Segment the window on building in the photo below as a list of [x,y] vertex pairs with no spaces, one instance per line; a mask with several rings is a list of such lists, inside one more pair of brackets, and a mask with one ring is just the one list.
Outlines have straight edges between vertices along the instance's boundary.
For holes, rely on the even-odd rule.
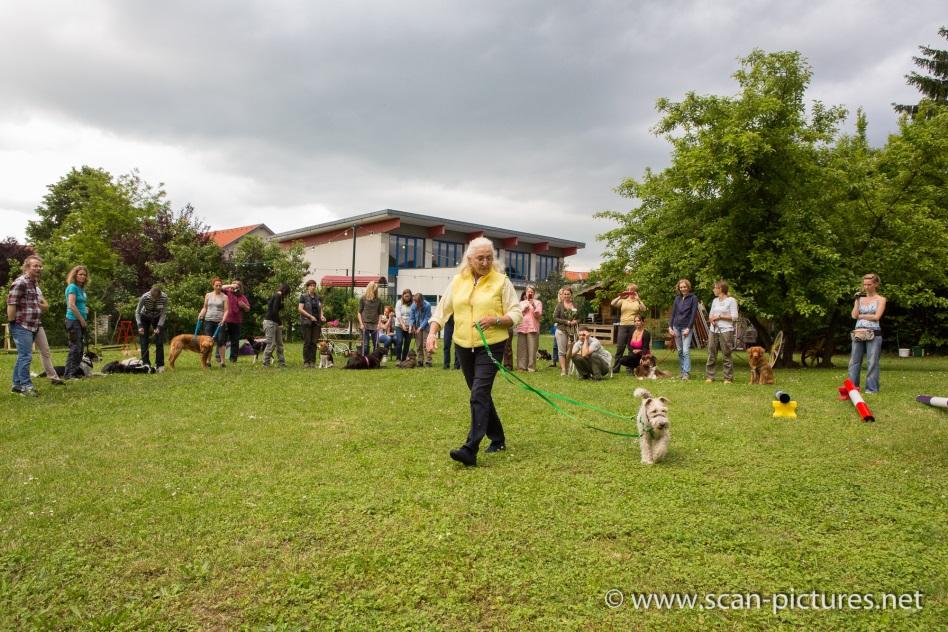
[[536,280],[542,281],[559,274],[559,258],[553,256],[541,255],[537,255],[537,273]]
[[389,269],[416,268],[420,268],[424,267],[424,239],[413,237],[397,235],[390,235],[389,242]]
[[465,245],[461,243],[442,241],[435,240],[433,246],[433,256],[432,267],[455,267],[460,264],[465,249]]
[[507,274],[511,280],[527,280],[530,272],[530,253],[507,251],[505,263]]

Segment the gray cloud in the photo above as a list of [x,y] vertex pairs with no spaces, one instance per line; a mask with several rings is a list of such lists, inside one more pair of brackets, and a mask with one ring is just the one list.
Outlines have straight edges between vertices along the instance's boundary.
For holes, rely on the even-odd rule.
[[[590,247],[576,259],[578,265],[595,266],[601,248],[594,236],[609,226],[589,218],[597,210],[628,206],[611,191],[626,176],[640,176],[646,166],[663,167],[668,161],[668,145],[651,135],[657,97],[679,98],[687,92],[734,94],[737,59],[754,48],[801,50],[815,69],[810,97],[868,111],[873,142],[881,143],[896,124],[889,103],[915,97],[902,80],[918,44],[935,42],[942,5],[930,0],[913,3],[911,12],[888,2],[742,2],[410,2],[392,3],[228,2],[14,3],[0,10],[0,81],[8,88],[0,106],[0,125],[31,117],[54,117],[143,147],[175,147],[190,171],[175,182],[176,167],[151,158],[144,177],[165,181],[176,205],[190,200],[210,224],[221,227],[244,221],[265,221],[279,231],[338,216],[390,207],[585,240]],[[101,164],[93,145],[77,163]],[[209,190],[223,181],[242,183],[231,191]],[[62,170],[42,174],[46,183],[59,179]]]

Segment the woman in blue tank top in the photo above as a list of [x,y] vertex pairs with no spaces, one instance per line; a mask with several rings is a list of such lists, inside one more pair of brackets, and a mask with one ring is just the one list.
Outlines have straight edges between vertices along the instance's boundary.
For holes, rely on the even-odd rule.
[[855,300],[851,316],[857,321],[852,336],[852,348],[849,366],[849,379],[858,387],[860,383],[860,373],[863,356],[866,357],[867,368],[865,393],[877,393],[880,388],[879,362],[882,343],[882,333],[880,322],[886,307],[886,298],[877,293],[881,281],[877,274],[871,273],[863,276],[862,283],[863,290]]

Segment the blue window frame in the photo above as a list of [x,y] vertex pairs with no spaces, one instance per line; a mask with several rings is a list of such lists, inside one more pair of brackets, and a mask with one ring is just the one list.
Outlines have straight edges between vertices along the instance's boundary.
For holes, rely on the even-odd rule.
[[389,242],[389,280],[393,282],[400,268],[424,268],[424,239],[420,238],[398,235],[390,235]]
[[461,243],[442,241],[435,240],[433,246],[433,256],[432,267],[455,267],[459,265],[463,256],[465,245]]
[[527,280],[530,272],[530,253],[507,251],[505,264],[507,274],[511,280]]
[[536,280],[543,281],[553,276],[557,276],[559,272],[559,258],[553,256],[541,255],[537,255],[537,271]]

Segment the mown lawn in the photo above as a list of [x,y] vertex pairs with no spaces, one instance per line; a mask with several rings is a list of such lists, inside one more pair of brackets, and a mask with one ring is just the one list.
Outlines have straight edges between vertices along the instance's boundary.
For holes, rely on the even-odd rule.
[[[836,401],[846,359],[836,358],[837,370],[778,371],[778,384],[799,402],[799,420],[771,418],[772,388],[746,386],[747,368],[741,355],[737,384],[664,381],[647,385],[671,400],[672,444],[668,462],[651,468],[639,464],[637,443],[591,430],[555,413],[538,399],[498,380],[494,395],[507,430],[508,452],[480,457],[480,467],[465,469],[447,458],[468,431],[467,394],[460,373],[439,368],[366,372],[302,370],[299,346],[288,346],[288,370],[252,368],[244,357],[238,367],[201,372],[194,354],[185,355],[177,371],[151,376],[106,376],[54,388],[39,380],[40,399],[8,395],[13,356],[0,356],[4,392],[0,428],[0,628],[315,629],[845,629],[937,629],[948,617],[948,412],[915,403],[916,394],[948,395],[948,358],[883,359],[882,392],[868,400],[879,422],[862,424],[850,403]],[[922,592],[922,609],[851,610],[755,609],[634,609],[630,594],[653,591],[707,593],[899,593]],[[584,401],[633,414],[632,388],[642,384],[624,376],[602,383],[578,382],[545,367],[528,381]],[[580,412],[582,422],[628,431],[620,420]],[[610,609],[603,598],[611,588],[624,592],[626,603]]]

